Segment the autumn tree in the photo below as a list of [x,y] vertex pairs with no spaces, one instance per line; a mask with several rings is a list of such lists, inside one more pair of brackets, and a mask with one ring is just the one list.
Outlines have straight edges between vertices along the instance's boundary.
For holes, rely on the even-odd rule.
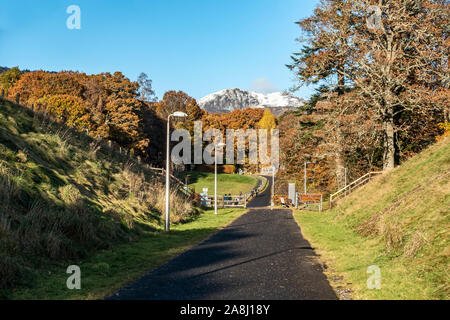
[[269,109],[265,109],[264,112],[263,116],[259,122],[258,125],[259,128],[262,129],[268,130],[270,134],[270,131],[276,128],[276,119],[273,115]]
[[169,115],[174,113],[178,111],[185,112],[188,116],[188,120],[193,121],[200,119],[203,114],[203,110],[199,107],[196,100],[185,93],[181,91],[169,91],[164,94],[163,99],[155,104],[155,109],[158,115],[163,119],[167,119]]
[[[259,125],[264,113],[264,109],[254,108],[241,109],[237,109],[230,113],[205,113],[201,120],[202,120],[203,128],[204,131],[211,129],[218,129],[226,138],[226,129],[237,130],[259,129]],[[250,171],[257,171],[258,167],[257,165],[252,165],[248,164],[248,156],[244,167]],[[236,156],[237,145],[237,141],[235,141],[234,146]],[[247,155],[248,153],[249,147],[247,140],[246,145]]]
[[[295,53],[292,57],[293,63],[287,66],[295,72],[300,81],[300,85],[321,83],[325,82],[332,83],[332,87],[325,85],[317,95],[312,97],[311,103],[315,104],[314,98],[319,99],[323,93],[336,92],[338,97],[345,93],[346,78],[340,71],[345,70],[348,57],[344,54],[349,48],[349,44],[348,40],[350,33],[349,27],[351,23],[348,15],[343,14],[346,8],[341,1],[323,1],[320,6],[316,8],[313,15],[297,23],[305,33],[305,37],[297,39],[304,45],[300,53]],[[344,146],[342,128],[342,124],[339,116],[334,116],[331,130],[334,132],[334,142],[329,146],[333,148],[335,163],[335,171],[339,181],[344,181],[344,167],[343,150]],[[334,104],[338,110],[344,107],[335,101]],[[325,30],[329,32],[321,32]],[[307,104],[304,108],[308,108]]]
[[[396,138],[399,131],[405,131],[404,127],[399,126],[399,118],[406,111],[416,115],[425,115],[432,109],[443,112],[443,106],[448,106],[448,53],[449,47],[448,34],[449,6],[446,1],[420,0],[369,1],[331,0],[323,0],[312,16],[298,23],[307,35],[305,50],[295,56],[291,67],[296,73],[301,83],[319,81],[325,78],[337,80],[337,87],[341,88],[343,83],[356,89],[353,93],[361,109],[371,111],[383,128],[384,148],[383,167],[387,170],[392,169],[396,162]],[[432,98],[439,94],[447,104],[436,104]]]
[[92,104],[91,113],[92,123],[91,127],[93,135],[113,140],[128,149],[132,150],[145,156],[150,137],[146,136],[144,132],[143,116],[145,112],[146,107],[145,103],[137,99],[139,84],[131,81],[120,72],[106,73],[90,76],[90,80],[86,81],[87,90],[84,94]]
[[153,106],[149,104],[145,104],[143,111],[142,124],[143,124],[144,136],[149,138],[149,142],[145,153],[149,162],[154,165],[163,167],[165,163],[165,156],[166,134],[166,121],[158,116]]
[[292,112],[284,115],[280,121],[278,128],[280,131],[280,155],[281,169],[278,174],[279,181],[278,186],[285,186],[287,181],[296,181],[303,186],[303,168],[304,162],[309,162],[308,172],[309,182],[309,191],[314,190],[314,192],[326,192],[335,189],[337,185],[333,168],[334,160],[334,154],[327,151],[326,144],[326,135],[324,127],[327,115],[321,114],[314,114],[310,115],[306,114],[299,115]]
[[113,140],[123,147],[138,152],[145,156],[150,138],[144,132],[143,120],[146,104],[138,99],[138,94],[139,83],[131,81],[120,72],[91,75],[69,71],[54,73],[42,71],[26,72],[10,89],[8,93],[12,98],[19,93],[24,104],[28,105],[35,104],[36,109],[42,109],[61,121],[80,130],[87,130],[93,137]]
[[24,73],[18,81],[11,88],[8,94],[11,99],[17,94],[21,94],[21,101],[27,104],[36,104],[38,100],[43,98],[47,95],[68,95],[81,97],[84,90],[83,82],[86,75],[74,72],[66,71],[64,72],[54,73],[42,71],[36,71]]
[[148,76],[146,73],[141,73],[138,78],[137,81],[139,86],[138,93],[138,98],[143,101],[150,103],[155,103],[158,99],[154,90],[153,89],[152,85],[152,81]]
[[[185,93],[181,91],[167,91],[164,95],[162,100],[155,103],[153,107],[157,115],[167,123],[168,116],[178,111],[186,113],[189,116],[183,121],[177,121],[176,118],[172,120],[171,125],[179,129],[185,129],[189,131],[192,137],[194,136],[194,122],[201,119],[205,112],[198,105],[196,100]],[[164,146],[167,144],[164,138]],[[192,138],[192,144],[194,140]]]
[[84,104],[82,98],[70,95],[47,95],[42,98],[37,100],[37,104],[43,105],[47,106],[46,110],[57,117],[60,121],[65,123],[70,126],[83,130],[89,129],[90,121],[89,111]]
[[21,78],[22,74],[18,67],[14,67],[14,68],[9,69],[0,74],[0,89],[3,89],[7,93],[10,88]]
[[142,102],[136,99],[128,98],[119,98],[117,99],[111,100],[106,104],[105,109],[107,113],[107,123],[109,127],[109,138],[117,142],[126,148],[134,151],[143,153],[149,142],[149,138],[144,135],[142,123],[142,117],[144,105]]

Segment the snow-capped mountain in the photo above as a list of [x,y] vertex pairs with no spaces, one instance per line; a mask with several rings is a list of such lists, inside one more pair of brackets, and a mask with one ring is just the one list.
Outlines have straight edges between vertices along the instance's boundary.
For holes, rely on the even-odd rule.
[[266,94],[251,92],[236,88],[234,89],[227,89],[209,95],[203,98],[198,101],[200,107],[205,110],[211,113],[228,113],[234,111],[235,109],[256,108],[270,108],[274,114],[279,114],[289,110],[291,110],[304,105],[305,101],[301,98],[285,92],[278,92]]

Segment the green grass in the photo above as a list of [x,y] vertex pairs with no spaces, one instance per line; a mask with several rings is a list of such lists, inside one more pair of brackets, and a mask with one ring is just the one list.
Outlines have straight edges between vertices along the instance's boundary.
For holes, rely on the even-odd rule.
[[[256,186],[258,179],[254,177],[247,176],[234,174],[218,174],[217,178],[218,184],[218,195],[230,194],[234,195],[238,195],[241,193],[246,193],[252,190]],[[214,194],[214,188],[215,184],[214,179],[214,173],[196,172],[189,172],[189,187],[193,189],[198,193],[202,193],[204,188],[208,188],[208,194]]]
[[[332,284],[336,287],[349,287],[353,292],[354,299],[450,299],[449,259],[450,253],[449,239],[450,221],[450,139],[446,138],[396,169],[382,176],[356,192],[334,209],[323,213],[296,211],[295,217],[302,229],[305,236],[317,250],[329,267],[328,274]],[[366,273],[368,266],[376,265],[381,267],[382,290],[368,290],[366,283],[368,277]]]
[[[192,222],[173,226],[170,233],[156,232],[144,236],[140,241],[116,246],[87,259],[74,261],[66,261],[55,264],[50,268],[38,270],[30,288],[16,288],[8,298],[13,299],[44,299],[48,300],[59,299],[100,299],[113,293],[118,289],[138,278],[147,272],[157,267],[203,240],[213,233],[230,223],[244,213],[245,209],[220,209],[217,217],[211,210],[207,211]],[[69,265],[79,265],[81,270],[81,290],[69,290],[66,286],[67,277],[66,270]]]
[[[98,141],[12,103],[3,101],[0,105],[0,297],[9,296],[12,290],[20,286],[31,285],[38,274],[51,272],[53,266],[58,266],[61,261],[87,259],[102,251],[138,240],[153,232],[157,233],[163,229],[164,187],[163,179],[137,162],[133,157],[122,154],[104,144],[103,148]],[[180,190],[171,190],[171,217],[175,225],[194,221],[201,212]],[[36,286],[45,288],[46,284],[42,282]]]

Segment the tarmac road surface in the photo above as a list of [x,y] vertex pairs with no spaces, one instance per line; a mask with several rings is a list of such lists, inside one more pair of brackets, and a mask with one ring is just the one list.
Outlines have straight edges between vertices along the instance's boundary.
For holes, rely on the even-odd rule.
[[231,224],[196,246],[123,288],[107,299],[117,300],[313,300],[338,299],[322,271],[321,265],[316,260],[316,254],[308,242],[303,237],[300,229],[293,218],[291,210],[271,210],[267,207],[270,203],[270,185],[267,190],[249,203],[249,211]]

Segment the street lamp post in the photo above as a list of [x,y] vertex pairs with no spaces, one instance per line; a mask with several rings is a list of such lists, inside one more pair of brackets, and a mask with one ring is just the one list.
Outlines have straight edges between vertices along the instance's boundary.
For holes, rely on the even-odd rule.
[[272,166],[272,180],[271,197],[271,210],[273,210],[274,204],[274,189],[275,185],[274,184],[275,179],[274,181],[275,173],[275,166]]
[[183,112],[176,112],[168,116],[167,125],[167,131],[166,154],[166,183],[165,206],[165,231],[168,232],[170,231],[170,118],[173,117],[185,118],[189,115]]
[[348,170],[349,169],[345,168],[345,179],[344,183],[345,181],[345,187],[344,185],[345,189],[345,196],[347,196],[347,188],[346,190],[347,186],[347,178]]
[[214,204],[215,211],[215,215],[219,214],[218,213],[217,208],[217,197],[218,199],[217,190],[217,147],[224,147],[225,145],[224,143],[220,143],[215,145],[215,199],[215,206]]
[[307,194],[307,164],[311,164],[311,162],[305,162],[304,165],[304,194]]

